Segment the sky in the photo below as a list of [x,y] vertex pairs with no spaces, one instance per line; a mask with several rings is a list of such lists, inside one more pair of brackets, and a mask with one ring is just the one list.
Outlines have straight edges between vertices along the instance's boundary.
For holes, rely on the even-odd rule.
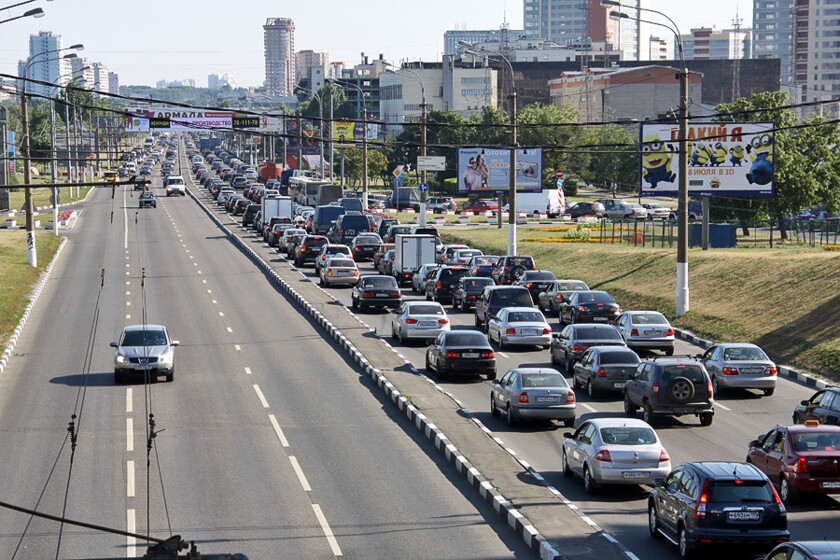
[[[292,3],[264,0],[53,0],[36,0],[28,5],[0,12],[0,20],[19,15],[28,9],[41,6],[47,14],[41,18],[23,18],[0,26],[0,72],[17,75],[17,62],[28,55],[28,37],[45,30],[61,36],[65,46],[82,42],[86,49],[78,55],[103,64],[119,75],[121,85],[154,85],[159,80],[194,79],[197,87],[206,87],[208,74],[231,74],[240,86],[261,86],[264,78],[263,26],[267,18],[286,17],[294,19],[296,49],[328,52],[331,61],[344,61],[349,67],[360,62],[362,51],[372,59],[382,54],[391,63],[422,60],[439,62],[443,49],[443,33],[450,29],[497,29],[506,20],[512,29],[523,29],[523,0],[425,0],[421,2],[401,0],[301,0]],[[649,0],[650,7],[667,13],[685,33],[696,27],[730,28],[739,4],[730,0],[705,0],[699,10],[696,2],[685,0]],[[750,27],[752,2],[748,0],[739,8],[744,27]],[[21,0],[0,0],[0,8]]]

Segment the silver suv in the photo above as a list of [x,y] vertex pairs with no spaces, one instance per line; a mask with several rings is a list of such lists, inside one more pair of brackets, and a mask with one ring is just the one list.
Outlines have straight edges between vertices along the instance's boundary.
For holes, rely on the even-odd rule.
[[162,375],[171,383],[174,375],[174,346],[180,345],[178,340],[171,340],[165,326],[159,325],[145,324],[147,325],[134,325],[125,327],[118,342],[111,342],[110,346],[116,348],[114,359],[114,376],[116,385],[123,383],[133,375],[140,379],[151,381]]

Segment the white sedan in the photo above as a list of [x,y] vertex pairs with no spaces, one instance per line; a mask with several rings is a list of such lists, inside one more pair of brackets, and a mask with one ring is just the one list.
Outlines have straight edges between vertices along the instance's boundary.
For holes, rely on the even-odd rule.
[[675,346],[674,330],[664,315],[655,311],[626,311],[621,314],[616,321],[616,326],[628,346],[635,350],[659,350],[664,352],[668,355],[673,355]]
[[349,258],[345,258],[345,255],[331,257],[321,268],[320,273],[320,284],[323,288],[335,285],[348,285],[352,286],[358,283],[360,277],[356,262]]
[[495,341],[502,349],[507,345],[538,345],[547,348],[551,345],[552,333],[551,327],[540,310],[528,307],[510,307],[501,309],[497,314],[488,321],[488,337],[491,342]]
[[408,339],[414,339],[433,340],[443,332],[450,330],[451,324],[442,305],[436,302],[414,301],[403,302],[399,309],[395,311],[391,321],[391,335],[393,339],[399,339],[402,344]]

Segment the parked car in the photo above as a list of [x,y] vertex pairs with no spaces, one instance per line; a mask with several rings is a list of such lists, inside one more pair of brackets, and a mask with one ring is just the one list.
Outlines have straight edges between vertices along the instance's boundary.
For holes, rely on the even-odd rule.
[[494,268],[501,257],[496,255],[479,255],[471,258],[467,265],[470,270],[470,275],[476,277],[491,277]]
[[592,346],[587,349],[573,367],[573,385],[574,389],[586,388],[588,396],[593,399],[606,392],[623,393],[626,382],[634,373],[640,361],[639,357],[631,348],[612,346]]
[[711,345],[699,358],[711,377],[715,395],[722,389],[733,388],[760,389],[767,396],[773,395],[775,391],[778,371],[776,364],[758,346],[748,343],[727,343]]
[[593,291],[578,291],[571,294],[565,301],[561,302],[559,316],[561,324],[572,324],[586,322],[614,322],[618,318],[622,311],[611,295],[603,291]]
[[434,302],[412,301],[404,302],[391,318],[391,335],[393,339],[397,339],[403,344],[409,339],[432,340],[443,332],[450,330],[451,324],[444,309],[440,303]]
[[508,307],[500,310],[489,320],[487,327],[488,338],[491,342],[495,340],[501,350],[510,345],[524,345],[549,347],[552,339],[551,328],[542,313],[532,307]]
[[378,234],[371,232],[363,234],[357,235],[353,240],[351,244],[351,249],[353,257],[357,262],[373,258],[373,256],[382,244],[382,239]]
[[605,418],[593,418],[581,424],[574,433],[565,432],[561,460],[561,469],[566,477],[579,476],[583,479],[585,493],[593,494],[600,485],[629,485],[652,484],[655,479],[667,476],[671,469],[670,457],[654,429],[645,422],[637,419]]
[[553,336],[550,348],[552,364],[561,365],[567,374],[573,374],[575,363],[580,360],[585,351],[592,346],[616,346],[625,347],[626,345],[618,331],[611,325],[585,324],[565,326],[562,331]]
[[459,279],[468,274],[468,269],[464,267],[446,266],[442,266],[435,270],[434,275],[426,285],[426,291],[425,296],[427,300],[441,302],[451,301],[452,296]]
[[798,424],[803,423],[809,420],[816,420],[825,425],[840,425],[840,388],[833,386],[817,391],[810,399],[801,401],[800,405],[795,408],[793,414],[793,422]]
[[707,426],[712,424],[714,413],[714,402],[712,385],[708,374],[702,364],[696,360],[681,358],[668,358],[662,359],[641,361],[632,377],[626,381],[624,393],[624,404],[625,414],[632,418],[640,407],[643,411],[643,419],[650,424],[654,424],[656,416],[665,415],[678,416],[691,414],[699,417],[701,425]]
[[824,540],[818,541],[800,541],[781,543],[771,550],[764,558],[764,560],[840,560],[840,541],[832,540]]
[[665,537],[678,546],[680,557],[686,559],[695,558],[700,550],[706,551],[708,558],[714,548],[735,551],[763,552],[791,538],[787,526],[787,511],[776,491],[765,475],[752,465],[734,462],[695,462],[681,464],[663,479],[657,479],[648,499],[648,527],[653,538]]
[[603,204],[596,202],[579,202],[567,209],[564,213],[572,219],[577,219],[583,217],[590,217],[603,218],[605,210]]
[[577,280],[565,280],[557,280],[549,284],[545,290],[539,294],[537,303],[539,308],[545,313],[559,315],[560,305],[564,301],[575,291],[589,291],[589,287],[584,282]]
[[328,240],[325,236],[315,235],[307,235],[296,248],[294,256],[296,266],[301,267],[308,262],[313,262],[320,252],[322,247],[328,244]]
[[480,328],[486,332],[490,318],[496,315],[500,309],[507,307],[526,307],[531,306],[532,302],[529,292],[525,288],[514,286],[498,286],[494,285],[485,288],[481,295],[476,301],[474,322],[476,327]]
[[661,313],[654,311],[626,311],[621,314],[615,322],[617,328],[629,347],[638,350],[649,350],[653,349],[662,351],[667,355],[673,355],[675,344],[674,330],[666,318]]
[[342,255],[352,259],[352,253],[350,248],[346,245],[332,244],[326,244],[321,247],[320,253],[315,258],[314,263],[316,272],[319,272],[329,259],[337,255]]
[[412,290],[413,292],[425,294],[426,288],[426,284],[432,277],[435,271],[440,265],[431,263],[422,265],[412,276]]
[[111,342],[110,346],[116,349],[114,356],[114,379],[116,384],[123,383],[131,377],[148,382],[156,380],[158,376],[165,376],[166,380],[171,382],[174,377],[175,364],[174,359],[174,347],[179,345],[179,341],[171,339],[165,326],[154,324],[131,325],[124,328],[118,341]]
[[556,281],[556,277],[552,272],[543,270],[533,270],[529,271],[525,271],[512,285],[525,287],[530,293],[535,304],[539,302],[539,294],[549,287],[552,282]]
[[498,416],[504,411],[508,424],[513,427],[525,420],[538,420],[561,421],[567,427],[573,426],[576,418],[576,400],[574,391],[569,387],[564,377],[552,368],[517,368],[509,371],[500,379],[493,381],[490,397],[490,407],[491,415]]
[[402,296],[396,281],[392,276],[370,275],[366,275],[360,277],[358,282],[351,293],[351,304],[353,308],[363,312],[366,308],[376,307],[381,307],[398,308],[402,302]]
[[498,211],[498,205],[497,201],[490,199],[481,199],[465,204],[461,212],[472,212],[476,214],[492,211]]
[[138,200],[139,208],[144,208],[149,207],[156,208],[157,202],[154,193],[148,191],[141,194]]
[[360,274],[355,262],[351,259],[340,254],[328,259],[326,263],[321,267],[319,272],[320,284],[323,287],[330,287],[334,285],[355,285],[359,280]]
[[427,203],[427,209],[431,210],[436,214],[446,211],[457,211],[458,207],[452,196],[442,196],[440,197],[430,197]]
[[473,308],[484,289],[488,287],[494,286],[492,279],[483,277],[464,276],[459,279],[452,296],[452,305],[453,309],[460,309],[465,312],[469,311]]
[[647,210],[647,218],[650,220],[659,219],[663,220],[667,220],[671,212],[671,209],[664,206],[664,205],[657,203],[645,203],[641,205]]
[[644,207],[637,203],[627,202],[622,202],[615,205],[610,208],[606,208],[603,214],[603,217],[611,219],[647,219],[648,216],[647,211]]
[[497,285],[511,284],[517,280],[528,270],[536,270],[534,259],[530,256],[524,256],[519,255],[515,256],[505,256],[500,258],[492,272],[491,276]]
[[427,349],[425,355],[425,365],[427,373],[434,371],[438,379],[444,379],[451,375],[484,375],[489,381],[496,378],[496,357],[493,349],[484,334],[479,332],[463,330],[450,330],[439,335]]

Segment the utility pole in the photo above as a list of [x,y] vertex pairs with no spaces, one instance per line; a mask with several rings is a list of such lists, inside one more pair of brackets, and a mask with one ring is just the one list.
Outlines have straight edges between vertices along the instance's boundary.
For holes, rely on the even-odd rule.
[[[2,158],[8,157],[7,138],[7,109],[4,107],[0,107],[0,154],[2,154]],[[0,184],[9,184],[8,169],[9,171],[9,160],[3,159],[0,167]],[[8,189],[0,189],[0,210],[10,210],[10,201]]]
[[27,264],[37,268],[37,257],[34,233],[34,208],[32,199],[31,184],[31,174],[29,124],[28,108],[26,90],[26,82],[24,79],[23,93],[21,100],[22,124],[23,131],[22,147],[24,162],[25,207],[26,220]]
[[[425,157],[427,154],[427,106],[424,95],[423,103],[421,105],[421,155]],[[420,218],[420,227],[426,227],[426,206],[428,191],[421,191]],[[427,184],[427,177],[425,167],[420,172],[420,179],[422,184]]]
[[[518,145],[517,134],[517,96],[516,91],[514,88],[510,96],[511,116],[511,139],[510,158],[509,181],[509,230],[508,255],[512,256],[517,254],[516,226],[516,187],[517,149]],[[497,210],[501,213],[501,207]]]
[[363,209],[367,210],[368,206],[368,137],[367,110],[364,104],[364,98],[362,98],[363,106],[363,194],[362,199]]
[[57,158],[56,141],[55,102],[52,96],[52,90],[50,90],[50,114],[51,158],[50,164],[51,170],[51,181],[54,185],[52,188],[53,216],[52,220],[53,224],[53,234],[58,236],[58,209],[60,189],[56,186],[57,180]]

